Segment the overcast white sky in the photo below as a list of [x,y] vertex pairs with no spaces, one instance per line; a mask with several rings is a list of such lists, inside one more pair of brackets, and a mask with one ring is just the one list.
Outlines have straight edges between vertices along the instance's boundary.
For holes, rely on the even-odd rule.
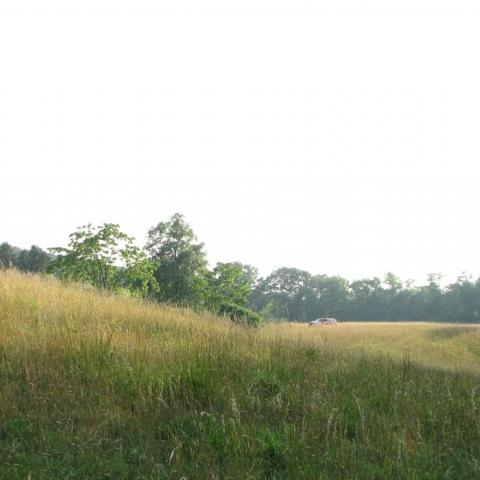
[[25,247],[35,243],[44,248],[66,244],[68,234],[83,223],[117,222],[142,245],[148,228],[178,211],[184,213],[201,240],[205,242],[210,262],[237,260],[258,266],[263,275],[280,266],[295,266],[315,273],[338,274],[351,279],[394,272],[403,277],[423,281],[427,272],[443,272],[449,279],[466,270],[477,275],[480,270],[479,178],[480,140],[480,6],[477,1],[447,0],[356,0],[126,1],[118,0],[0,1],[0,240]]

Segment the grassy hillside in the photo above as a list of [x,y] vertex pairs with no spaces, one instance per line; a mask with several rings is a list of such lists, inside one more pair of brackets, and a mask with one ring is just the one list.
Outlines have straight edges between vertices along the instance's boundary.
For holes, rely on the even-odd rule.
[[250,330],[235,326],[220,319],[183,310],[145,305],[130,299],[103,295],[84,287],[63,285],[54,280],[0,271],[0,479],[203,479],[207,478],[346,479],[463,479],[480,478],[480,398],[478,329],[430,325],[344,325],[328,329],[283,325]]

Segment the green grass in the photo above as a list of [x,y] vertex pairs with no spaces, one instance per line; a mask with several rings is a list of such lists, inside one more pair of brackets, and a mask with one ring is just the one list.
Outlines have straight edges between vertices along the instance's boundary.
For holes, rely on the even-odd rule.
[[239,327],[218,318],[178,309],[151,306],[129,299],[110,296],[76,285],[65,285],[53,280],[7,272],[0,275],[0,479],[262,479],[467,479],[480,478],[480,397],[478,331],[447,325],[343,325],[329,329],[284,325],[270,326],[255,330]]

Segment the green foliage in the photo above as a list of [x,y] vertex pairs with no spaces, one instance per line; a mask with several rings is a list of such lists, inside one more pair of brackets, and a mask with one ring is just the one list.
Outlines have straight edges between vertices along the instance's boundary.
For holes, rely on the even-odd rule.
[[320,316],[327,317],[334,317],[345,318],[345,313],[346,304],[349,294],[349,285],[347,281],[341,277],[333,276],[318,275],[312,277],[303,293],[303,304],[302,311],[304,320],[312,320]]
[[3,242],[0,246],[0,268],[7,268],[15,264],[16,257],[16,253],[14,248],[8,242]]
[[206,257],[203,243],[198,243],[197,238],[192,229],[185,220],[183,215],[176,213],[168,221],[159,223],[148,231],[146,247],[150,260],[155,263],[155,278],[161,287],[157,295],[158,300],[193,305],[199,303],[203,288],[203,280],[207,265]]
[[117,224],[105,223],[100,226],[85,225],[70,235],[70,240],[68,248],[56,247],[49,250],[58,255],[49,269],[62,278],[90,283],[98,288],[114,290],[124,287],[142,296],[158,291],[158,286],[153,275],[154,267],[141,250],[133,244],[133,238],[122,232]]
[[21,270],[27,272],[33,272],[35,273],[46,272],[52,260],[51,256],[40,248],[32,244],[30,250],[24,250],[20,252],[17,256],[17,267]]
[[237,262],[219,263],[209,271],[203,243],[199,242],[193,230],[181,214],[176,213],[167,221],[159,223],[148,231],[145,253],[133,245],[133,239],[122,232],[116,224],[107,223],[97,228],[87,224],[71,235],[68,248],[55,248],[50,251],[58,255],[56,259],[35,245],[28,250],[23,250],[4,243],[0,244],[0,268],[14,267],[25,272],[52,272],[63,278],[83,281],[100,288],[127,291],[132,295],[152,296],[158,301],[218,312],[223,304],[232,304],[250,309],[271,320],[309,321],[321,317],[335,317],[341,320],[362,321],[434,321],[471,323],[480,322],[480,279],[474,280],[467,275],[462,275],[453,283],[445,287],[441,287],[441,275],[434,273],[430,274],[425,285],[415,286],[412,281],[403,282],[390,271],[382,279],[377,277],[360,279],[350,282],[338,276],[317,275],[295,268],[280,268],[260,280],[256,268]]
[[305,291],[312,276],[308,272],[294,268],[288,268],[284,267],[275,271],[266,278],[259,281],[256,291],[253,297],[253,303],[255,310],[261,310],[268,308],[271,313],[274,317],[292,320],[303,318],[302,312],[303,302]]
[[321,317],[334,317],[344,320],[357,321],[438,321],[471,323],[480,322],[480,279],[474,282],[468,275],[461,275],[456,282],[443,289],[440,285],[441,276],[437,274],[430,274],[426,285],[417,287],[410,281],[403,283],[400,279],[390,272],[385,275],[383,281],[379,278],[362,279],[349,282],[341,277],[321,275],[312,276],[307,272],[298,269],[280,268],[264,279],[260,279],[251,295],[249,304],[253,310],[260,312],[267,319],[287,319],[293,321],[306,321]]
[[14,267],[24,272],[42,273],[46,272],[52,260],[52,256],[33,244],[29,250],[23,250],[12,246],[6,242],[5,242],[0,245],[0,268],[5,268]]
[[237,323],[243,323],[248,325],[254,327],[258,326],[261,322],[261,316],[255,312],[247,308],[234,303],[228,302],[224,302],[218,306],[217,312],[223,315],[228,316],[231,320]]
[[253,290],[257,275],[256,269],[249,265],[244,265],[238,262],[230,263],[218,263],[212,271],[206,272],[205,277],[204,305],[216,312],[223,303],[230,303],[241,306],[246,306],[248,303]]

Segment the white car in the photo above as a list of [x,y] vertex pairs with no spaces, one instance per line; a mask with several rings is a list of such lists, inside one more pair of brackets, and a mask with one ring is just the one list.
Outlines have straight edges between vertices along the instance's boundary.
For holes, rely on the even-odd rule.
[[337,320],[333,318],[321,318],[308,322],[309,327],[310,326],[325,325],[337,325]]

